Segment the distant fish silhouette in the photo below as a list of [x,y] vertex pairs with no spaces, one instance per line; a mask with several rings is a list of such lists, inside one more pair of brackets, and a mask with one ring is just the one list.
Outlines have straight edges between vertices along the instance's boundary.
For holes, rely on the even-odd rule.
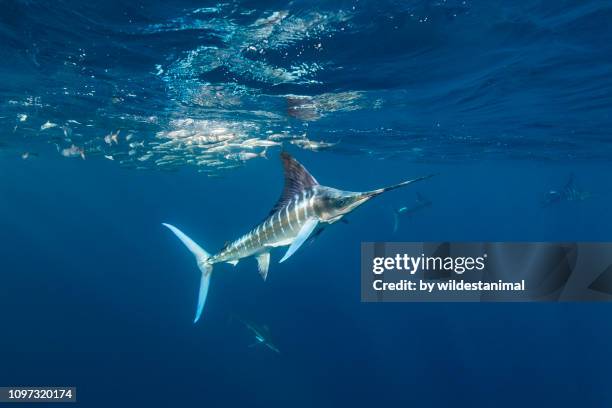
[[39,156],[38,153],[33,152],[29,152],[27,151],[21,154],[21,158],[24,160],[27,160],[33,157],[37,157]]
[[287,114],[292,117],[306,121],[312,121],[320,119],[321,115],[313,98],[309,96],[293,95],[286,95],[287,109]]
[[421,194],[417,192],[417,197],[415,203],[411,207],[405,206],[393,211],[394,220],[393,233],[397,232],[399,225],[399,220],[400,216],[406,216],[410,217],[426,208],[431,207],[432,201],[426,198]]
[[548,206],[562,202],[567,201],[583,201],[592,197],[591,193],[577,188],[575,184],[574,178],[574,174],[571,174],[568,180],[562,189],[558,190],[551,190],[546,193],[543,203],[542,202],[543,206]]
[[252,333],[256,341],[248,346],[253,347],[261,345],[265,346],[271,350],[275,352],[280,354],[280,351],[272,341],[271,338],[270,331],[267,325],[259,325],[253,322],[245,320],[238,316],[235,315],[231,316],[238,320],[245,325],[248,330]]

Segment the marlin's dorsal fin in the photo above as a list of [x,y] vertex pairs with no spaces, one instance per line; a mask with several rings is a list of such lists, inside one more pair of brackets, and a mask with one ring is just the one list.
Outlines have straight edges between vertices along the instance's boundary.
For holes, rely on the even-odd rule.
[[319,184],[313,176],[296,160],[287,152],[282,152],[280,156],[283,163],[285,182],[281,196],[270,212],[271,215],[281,208],[297,194],[301,193],[304,190],[310,188]]

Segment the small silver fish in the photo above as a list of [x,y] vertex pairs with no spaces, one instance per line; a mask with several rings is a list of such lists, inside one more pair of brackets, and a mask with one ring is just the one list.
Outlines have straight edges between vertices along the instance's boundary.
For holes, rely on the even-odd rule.
[[71,145],[69,148],[65,148],[60,150],[60,152],[62,156],[71,158],[74,157],[81,157],[84,161],[86,158],[84,149],[81,148],[75,145]]
[[57,124],[49,121],[48,121],[41,125],[40,130],[45,130],[59,126]]
[[300,139],[291,140],[290,143],[299,147],[306,150],[314,151],[318,151],[328,149],[337,145],[339,142],[332,143],[321,141],[313,141],[306,138]]
[[121,130],[117,130],[115,133],[111,133],[105,136],[104,139],[105,143],[109,145],[116,144],[118,144],[118,139],[120,131]]

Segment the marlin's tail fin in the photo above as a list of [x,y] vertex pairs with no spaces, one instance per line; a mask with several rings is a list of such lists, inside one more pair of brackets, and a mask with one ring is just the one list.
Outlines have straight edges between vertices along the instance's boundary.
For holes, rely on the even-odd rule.
[[213,266],[207,262],[210,256],[210,255],[189,237],[177,228],[172,225],[165,223],[161,224],[170,229],[183,243],[192,253],[195,256],[197,264],[201,272],[201,278],[199,292],[198,301],[194,323],[198,321],[200,317],[207,297]]

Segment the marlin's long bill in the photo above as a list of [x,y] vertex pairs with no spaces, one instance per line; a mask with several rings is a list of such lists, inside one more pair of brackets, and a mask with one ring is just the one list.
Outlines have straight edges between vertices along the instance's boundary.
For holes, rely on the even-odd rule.
[[259,272],[263,279],[267,277],[270,261],[270,253],[273,248],[289,246],[288,250],[279,262],[285,261],[296,252],[314,231],[319,231],[323,224],[330,224],[340,220],[346,215],[370,199],[385,192],[409,185],[416,182],[430,178],[432,175],[406,181],[379,189],[363,192],[351,192],[321,185],[301,164],[287,153],[283,151],[281,158],[284,167],[285,183],[282,194],[266,218],[253,229],[241,237],[229,243],[217,253],[212,256],[179,229],[169,224],[162,224],[173,232],[192,253],[201,272],[201,281],[197,307],[194,322],[199,320],[207,297],[213,265],[217,263],[228,263],[235,266],[241,259],[249,257],[256,258]]
[[439,174],[431,174],[429,175],[410,180],[405,181],[386,187],[362,193],[365,195],[372,197],[379,195],[385,192],[389,191],[412,184],[416,182],[426,180]]

